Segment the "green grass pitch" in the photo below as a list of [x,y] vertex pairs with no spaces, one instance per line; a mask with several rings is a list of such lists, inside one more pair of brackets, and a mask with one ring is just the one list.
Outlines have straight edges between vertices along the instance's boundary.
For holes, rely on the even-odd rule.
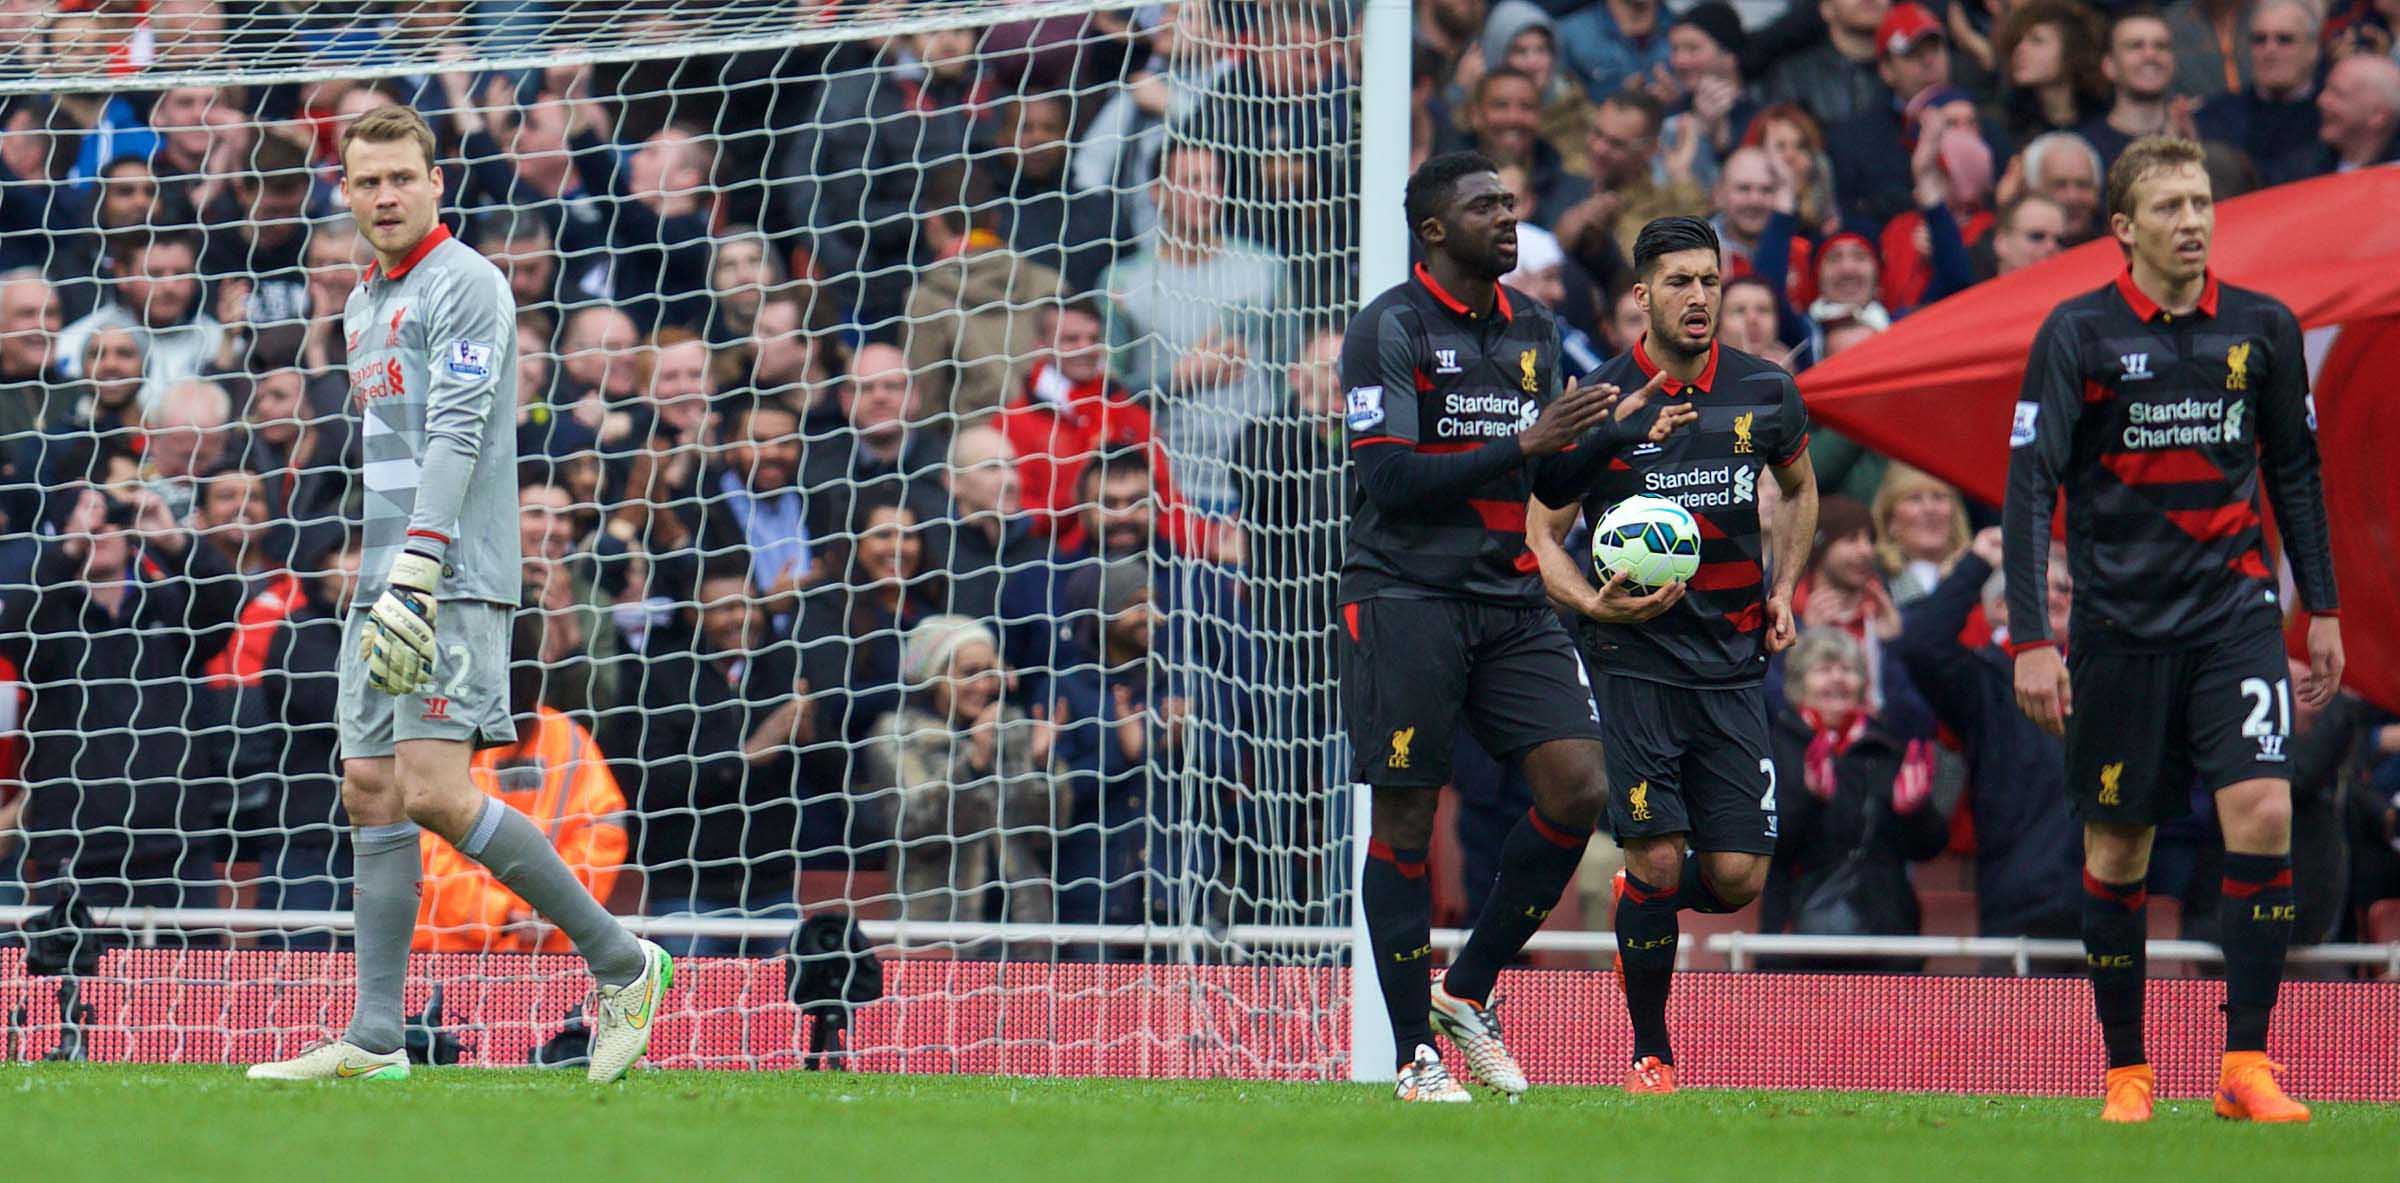
[[1633,1099],[1614,1089],[1539,1088],[1522,1103],[1402,1107],[1373,1086],[774,1073],[644,1072],[614,1089],[586,1086],[578,1072],[423,1070],[403,1084],[253,1085],[231,1068],[97,1065],[0,1065],[0,1176],[29,1183],[74,1180],[580,1181],[901,1180],[1017,1181],[1203,1179],[1218,1183],[1318,1183],[1394,1179],[1622,1181],[1828,1179],[1838,1183],[2115,1180],[2388,1180],[2400,1178],[2400,1106],[2323,1104],[2307,1128],[2220,1123],[2201,1100],[2173,1099],[2149,1128],[2101,1127],[2093,1100],[1693,1090],[1672,1098]]

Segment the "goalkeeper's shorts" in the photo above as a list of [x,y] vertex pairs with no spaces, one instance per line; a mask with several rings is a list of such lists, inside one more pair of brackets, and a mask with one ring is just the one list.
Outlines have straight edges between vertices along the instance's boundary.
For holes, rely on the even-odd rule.
[[397,740],[428,738],[464,741],[478,748],[514,743],[516,736],[507,686],[513,608],[479,601],[443,601],[436,618],[436,652],[429,685],[407,695],[390,696],[371,686],[358,643],[370,613],[362,606],[347,616],[340,657],[337,715],[341,756],[345,758],[389,757]]

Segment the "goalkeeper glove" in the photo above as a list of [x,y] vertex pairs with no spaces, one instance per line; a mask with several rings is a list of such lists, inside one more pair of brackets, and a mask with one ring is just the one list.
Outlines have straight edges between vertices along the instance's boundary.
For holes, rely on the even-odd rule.
[[411,693],[431,681],[435,657],[437,604],[433,594],[441,573],[441,560],[405,549],[394,561],[386,579],[386,588],[372,607],[361,634],[359,655],[374,689],[395,696]]

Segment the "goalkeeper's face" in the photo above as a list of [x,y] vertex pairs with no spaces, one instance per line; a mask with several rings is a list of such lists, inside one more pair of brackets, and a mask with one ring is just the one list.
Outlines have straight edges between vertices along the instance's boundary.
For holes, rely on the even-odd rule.
[[347,150],[342,188],[354,219],[387,267],[407,255],[434,229],[444,187],[438,170],[430,167],[415,141],[404,140],[391,142],[354,141]]

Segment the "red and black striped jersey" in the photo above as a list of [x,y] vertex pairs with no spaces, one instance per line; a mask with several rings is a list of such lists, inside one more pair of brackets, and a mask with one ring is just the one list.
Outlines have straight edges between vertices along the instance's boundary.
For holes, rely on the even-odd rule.
[[[1681,601],[1656,619],[1633,626],[1584,621],[1585,634],[1605,673],[1698,688],[1733,688],[1759,684],[1768,665],[1763,643],[1767,592],[1757,486],[1768,468],[1795,464],[1807,448],[1810,423],[1791,375],[1761,358],[1716,344],[1696,382],[1669,380],[1661,387],[1668,403],[1690,398],[1700,418],[1657,444],[1642,442],[1607,463],[1584,496],[1585,517],[1596,524],[1615,503],[1641,493],[1675,501],[1693,514],[1701,534],[1701,563]],[[1591,379],[1634,391],[1658,372],[1640,344],[1602,367]]]
[[2059,304],[2035,337],[2010,437],[2005,566],[2013,650],[2051,643],[2044,601],[2052,524],[2059,491],[2064,490],[2068,560],[2073,581],[2073,642],[2093,648],[2175,649],[2215,639],[2236,623],[2275,627],[2280,613],[2276,582],[2265,560],[2258,497],[2262,465],[2303,608],[2330,615],[2337,604],[2302,337],[2293,312],[2274,298],[2207,278],[2195,314],[2171,315],[2140,291],[2127,271],[2109,285]]
[[1533,473],[1515,439],[1559,392],[1560,338],[1556,320],[1541,303],[1498,284],[1491,312],[1480,315],[1445,291],[1420,263],[1409,281],[1387,290],[1355,315],[1346,332],[1340,363],[1352,463],[1346,483],[1350,522],[1338,596],[1345,603],[1380,595],[1468,599],[1534,607],[1546,602],[1536,563],[1524,540]]

